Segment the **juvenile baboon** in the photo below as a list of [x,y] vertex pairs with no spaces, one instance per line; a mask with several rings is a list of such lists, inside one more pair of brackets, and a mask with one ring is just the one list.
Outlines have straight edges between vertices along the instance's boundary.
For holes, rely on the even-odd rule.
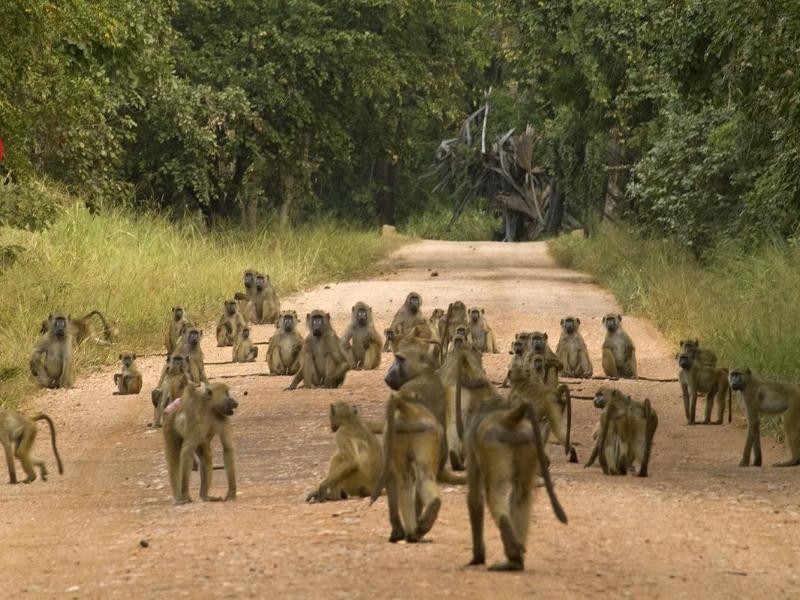
[[[421,297],[417,292],[412,292],[407,295],[404,303],[397,312],[389,328],[394,334],[406,335],[417,325],[424,325],[428,324],[421,311],[422,301]],[[384,352],[390,350],[390,340],[388,334],[383,349]]]
[[125,353],[118,356],[121,362],[121,373],[114,374],[114,382],[117,387],[117,393],[120,395],[139,394],[141,390],[143,381],[142,376],[135,363],[136,355],[132,353]]
[[469,309],[469,331],[472,342],[481,352],[494,353],[498,353],[493,332],[486,320],[484,314],[484,309],[475,307]]
[[444,310],[440,308],[435,308],[432,312],[428,322],[429,327],[435,339],[440,342],[442,341],[442,335],[443,325],[440,321],[445,314]]
[[176,353],[166,359],[158,385],[151,393],[151,398],[154,409],[154,418],[153,425],[156,429],[161,426],[164,410],[171,402],[179,397],[188,383],[200,383],[193,380],[189,371],[189,361]]
[[240,330],[246,326],[245,320],[239,312],[236,300],[225,300],[224,305],[223,312],[218,321],[216,329],[217,347],[231,346],[235,343]]
[[73,337],[69,331],[68,325],[69,319],[61,313],[57,312],[49,315],[47,333],[40,338],[34,349],[29,362],[30,369],[33,379],[43,387],[52,389],[59,388],[71,388],[74,384],[73,343]]
[[710,424],[711,415],[715,399],[717,403],[717,419],[713,424],[722,424],[725,408],[726,396],[728,403],[728,421],[732,421],[731,406],[731,392],[728,380],[728,373],[727,369],[706,366],[700,363],[689,354],[684,352],[675,355],[680,368],[679,379],[682,391],[685,414],[688,425],[695,425],[696,406],[698,393],[705,394],[706,404],[703,424]]
[[[522,334],[517,334],[516,338],[512,343],[509,353],[512,357],[508,366],[507,373],[510,373],[515,367],[520,369],[524,368],[524,358],[528,348],[528,344],[527,340],[519,337]],[[510,380],[508,374],[503,382],[502,387],[506,388],[510,386]]]
[[800,386],[785,382],[763,379],[757,376],[749,369],[733,369],[729,374],[730,387],[737,395],[738,401],[747,419],[747,433],[743,456],[739,466],[749,466],[751,450],[755,449],[753,466],[761,466],[762,460],[760,438],[760,414],[775,415],[783,415],[783,426],[786,442],[792,456],[789,460],[772,464],[777,467],[794,466],[800,465]]
[[293,310],[282,311],[278,320],[275,332],[269,342],[267,353],[267,359],[271,375],[295,375],[300,369],[301,364],[300,357],[303,344],[303,339],[297,331],[297,313]]
[[269,277],[260,273],[256,273],[254,282],[255,290],[251,296],[248,305],[248,309],[249,321],[253,323],[275,323],[280,315],[280,301],[278,296],[271,284]]
[[251,331],[249,327],[245,326],[240,329],[233,347],[232,358],[233,362],[254,362],[258,355],[258,348],[253,342],[251,336]]
[[622,316],[617,314],[607,314],[601,319],[606,330],[606,334],[602,349],[602,364],[606,376],[613,378],[638,378],[634,343],[621,326]]
[[449,350],[450,345],[453,338],[456,334],[458,328],[462,326],[468,330],[469,324],[466,306],[462,301],[455,301],[449,305],[445,315],[439,320],[442,328],[442,347]]
[[252,269],[248,269],[244,271],[243,280],[243,284],[245,289],[245,293],[237,292],[233,295],[238,304],[239,311],[243,316],[248,314],[247,306],[255,290],[255,278],[256,272]]
[[42,412],[30,418],[16,411],[0,409],[0,443],[4,449],[9,475],[9,484],[17,484],[17,479],[14,458],[19,459],[27,476],[21,483],[32,483],[37,477],[33,466],[39,467],[42,480],[46,482],[48,473],[44,461],[31,456],[32,449],[37,433],[36,421],[42,420],[47,422],[50,429],[52,449],[57,463],[59,474],[63,474],[63,466],[57,448],[55,427],[50,417]]
[[179,341],[176,349],[174,353],[183,356],[184,360],[188,367],[189,374],[192,380],[197,383],[209,383],[204,367],[204,356],[200,344],[202,333],[199,329],[192,327],[187,329],[184,335]]
[[688,354],[694,361],[705,366],[716,367],[717,363],[717,357],[714,352],[705,348],[700,348],[700,342],[696,337],[695,339],[680,340],[680,353]]
[[344,333],[342,340],[342,346],[356,370],[371,370],[379,367],[381,358],[381,348],[384,342],[375,327],[371,307],[362,302],[358,302],[353,306],[351,321]]
[[[76,345],[80,345],[87,340],[91,340],[101,345],[109,345],[114,343],[119,333],[117,328],[110,326],[101,311],[94,310],[80,318],[74,318],[70,316],[68,319],[68,330]],[[101,321],[102,327],[100,334],[103,337],[98,337],[92,324],[92,316],[98,317]],[[43,320],[40,329],[40,334],[44,335],[48,333],[50,325],[50,318]]]
[[593,369],[586,344],[579,330],[580,324],[580,318],[569,316],[561,319],[561,334],[557,345],[556,354],[563,366],[562,375],[566,377],[591,378],[593,374]]
[[381,447],[375,435],[359,417],[357,407],[343,402],[330,405],[330,421],[331,429],[335,434],[337,448],[330,460],[327,477],[306,498],[306,502],[321,502],[329,500],[340,500],[352,497],[366,497],[370,495],[379,478],[383,461]]
[[543,362],[544,370],[544,375],[543,382],[554,388],[559,386],[558,374],[562,370],[563,366],[557,355],[552,350],[549,345],[547,333],[535,331],[529,334],[529,341],[530,349],[524,359],[525,367],[533,372],[533,362],[536,357],[541,357]]
[[458,339],[458,343],[464,343],[477,348],[477,345],[473,343],[469,328],[465,325],[460,325],[455,328],[449,344],[447,351],[448,354],[453,352],[456,346],[456,342]]
[[322,310],[315,310],[307,315],[307,325],[309,332],[303,343],[301,355],[301,367],[290,384],[289,389],[296,389],[299,383],[303,381],[306,388],[336,388],[341,386],[344,382],[347,371],[352,367],[347,356],[342,349],[340,340],[334,331],[330,323],[330,315]]
[[178,342],[185,333],[187,329],[193,326],[186,316],[185,310],[181,307],[172,307],[172,317],[167,325],[167,331],[165,337],[165,344],[168,357],[172,354],[177,346]]
[[[604,387],[598,390],[594,399],[594,406],[603,410],[595,434],[595,444],[590,457],[585,466],[590,467],[598,457],[604,474],[609,475],[626,475],[630,472],[636,472],[641,477],[647,477],[649,460],[651,454],[653,438],[658,425],[658,418],[648,399],[641,403],[633,400],[616,389]],[[638,473],[635,466],[638,465]]]
[[541,475],[556,517],[563,523],[567,524],[567,517],[555,494],[550,476],[537,414],[533,405],[526,402],[514,407],[494,396],[492,402],[484,402],[468,423],[465,439],[468,491],[467,498],[473,545],[471,565],[485,564],[484,519],[484,502],[488,502],[490,513],[499,529],[507,561],[491,565],[490,571],[515,571],[523,569],[535,474]]
[[236,485],[234,448],[229,418],[238,406],[238,402],[229,395],[229,387],[223,384],[216,383],[211,385],[202,384],[198,385],[190,384],[182,391],[180,405],[165,418],[164,426],[165,450],[171,486],[175,505],[191,502],[188,488],[195,452],[199,458],[200,488],[199,497],[204,501],[219,501],[223,498],[208,496],[214,466],[210,442],[217,435],[222,443],[224,464],[228,486],[226,501],[236,500]]

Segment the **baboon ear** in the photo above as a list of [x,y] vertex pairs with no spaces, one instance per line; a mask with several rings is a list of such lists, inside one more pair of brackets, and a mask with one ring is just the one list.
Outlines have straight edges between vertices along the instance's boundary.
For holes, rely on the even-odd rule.
[[679,357],[680,355],[680,353],[676,353],[675,357],[676,361]]
[[619,314],[617,314],[617,318],[618,322],[621,322],[622,320],[622,316]]
[[485,309],[481,308],[480,312],[481,312],[482,315],[485,314]]
[[122,360],[123,355],[121,354],[119,354],[119,360]]
[[747,376],[752,375],[752,370],[749,368],[747,368],[746,370]]
[[333,415],[335,411],[333,403],[329,405],[331,415],[332,413]]
[[695,344],[695,346],[699,347],[699,339],[695,338],[694,342]]
[[357,415],[358,413],[358,407],[354,405],[351,408],[352,413],[353,415]]
[[135,359],[137,358],[137,356],[134,352],[134,354],[132,354],[132,358]]
[[601,320],[601,321],[604,325],[607,319],[607,316],[603,316]]
[[562,318],[560,321],[560,325],[562,325],[563,326],[565,322],[565,319]]
[[579,318],[576,318],[575,321],[577,325],[580,325],[581,322]]
[[687,340],[680,340],[679,344],[681,347],[685,345],[686,341]]

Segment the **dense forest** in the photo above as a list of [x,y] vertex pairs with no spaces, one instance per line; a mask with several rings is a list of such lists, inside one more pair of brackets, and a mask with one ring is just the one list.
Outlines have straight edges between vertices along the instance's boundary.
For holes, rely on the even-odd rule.
[[252,224],[265,217],[296,224],[320,214],[368,223],[402,223],[416,213],[453,207],[447,193],[432,194],[428,173],[435,150],[491,92],[493,134],[531,124],[536,132],[534,160],[558,180],[569,213],[589,227],[603,217],[626,221],[643,233],[677,239],[699,255],[732,237],[750,245],[795,235],[800,221],[800,77],[800,3],[787,0],[544,0],[325,0],[16,0],[0,4],[0,136],[5,143],[0,218],[4,224],[36,226],[50,214],[40,199],[41,186],[54,186],[82,196],[94,211],[115,205],[163,209],[174,215],[201,214],[206,222],[234,220]]

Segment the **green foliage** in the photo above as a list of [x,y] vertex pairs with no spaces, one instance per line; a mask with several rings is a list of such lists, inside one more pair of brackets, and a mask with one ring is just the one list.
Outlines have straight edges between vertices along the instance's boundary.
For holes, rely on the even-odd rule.
[[498,232],[502,231],[503,226],[501,218],[493,211],[475,206],[467,208],[453,227],[449,231],[445,231],[445,227],[452,217],[452,209],[448,207],[439,205],[412,215],[400,226],[400,231],[406,235],[426,239],[435,239],[465,241],[491,240],[497,237]]
[[0,184],[0,226],[6,226],[34,231],[44,229],[54,221],[64,208],[72,204],[75,200],[66,193],[40,180],[34,180],[22,185],[12,183]]

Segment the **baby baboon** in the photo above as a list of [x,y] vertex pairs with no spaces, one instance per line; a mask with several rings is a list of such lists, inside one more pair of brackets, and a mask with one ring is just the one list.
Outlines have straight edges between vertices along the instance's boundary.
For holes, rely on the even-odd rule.
[[375,327],[371,307],[362,302],[358,302],[353,306],[351,321],[342,338],[342,346],[356,370],[371,370],[379,367],[381,358],[381,348],[384,342]]
[[228,484],[226,500],[236,500],[236,485],[234,447],[229,418],[238,406],[238,402],[229,395],[229,387],[223,384],[216,383],[211,385],[202,384],[198,385],[190,384],[183,389],[179,406],[166,417],[163,428],[169,477],[175,504],[191,503],[188,487],[195,452],[199,460],[200,484],[200,498],[204,501],[219,501],[223,498],[208,496],[213,470],[213,460],[210,443],[213,437],[218,436],[222,445],[224,465]]
[[[524,357],[528,349],[527,343],[527,339],[524,340],[518,336],[522,334],[517,334],[516,338],[512,343],[509,353],[512,357],[508,365],[507,373],[509,373],[516,367],[520,369],[524,368]],[[510,386],[510,380],[508,374],[503,382],[501,387],[506,388]]]
[[216,329],[217,347],[233,346],[238,336],[240,330],[246,326],[245,320],[239,312],[236,300],[225,300],[223,312],[218,321]]
[[200,344],[202,333],[199,329],[192,327],[187,329],[184,335],[179,341],[176,349],[174,353],[183,356],[184,360],[188,367],[190,378],[197,383],[209,383],[204,368],[204,356]]
[[[410,292],[406,298],[405,302],[397,312],[389,328],[396,334],[407,335],[416,325],[423,324],[428,324],[421,312],[422,300],[421,296],[415,292]],[[382,351],[386,352],[390,350],[390,340],[388,334]]]
[[300,357],[303,344],[303,339],[297,331],[297,313],[292,310],[282,311],[278,320],[275,332],[269,342],[267,358],[271,375],[295,375],[300,369],[301,364]]
[[179,398],[186,385],[190,383],[196,383],[190,375],[188,358],[174,353],[172,356],[167,358],[166,363],[162,371],[158,386],[151,392],[151,398],[154,409],[154,416],[153,427],[157,428],[161,426],[164,409],[174,400]]
[[251,331],[249,327],[245,326],[240,329],[233,348],[232,358],[233,362],[254,362],[258,355],[258,348],[253,342],[250,335]]
[[289,389],[295,389],[300,382],[304,382],[305,388],[338,388],[344,383],[346,373],[351,367],[350,361],[342,349],[340,340],[334,331],[330,323],[330,315],[322,310],[315,310],[307,315],[307,325],[309,333],[304,342],[301,354],[301,367],[290,384]]
[[613,378],[638,378],[634,343],[621,326],[622,317],[618,314],[607,314],[601,319],[606,330],[606,334],[602,349],[602,364],[606,376]]
[[455,301],[449,305],[446,313],[440,320],[440,326],[442,329],[442,347],[448,351],[453,338],[457,333],[457,329],[462,326],[468,330],[469,323],[466,306],[462,301]]
[[50,429],[52,449],[56,459],[59,474],[63,474],[63,466],[57,448],[55,427],[50,417],[42,412],[30,418],[16,411],[0,409],[0,443],[4,449],[9,475],[9,484],[17,484],[17,479],[14,458],[19,459],[26,474],[26,478],[21,483],[32,483],[37,477],[33,466],[38,467],[43,481],[47,480],[47,471],[44,461],[32,457],[32,449],[37,433],[36,421],[43,420],[47,422]]
[[114,382],[117,387],[117,394],[122,395],[135,394],[139,394],[141,390],[143,381],[141,373],[135,364],[136,355],[132,353],[119,354],[122,367],[121,372],[114,375]]
[[254,282],[255,290],[250,298],[248,305],[248,309],[249,321],[253,323],[275,323],[280,315],[280,301],[277,294],[272,286],[268,275],[264,275],[260,273],[256,273]]
[[359,417],[357,407],[343,402],[330,405],[330,419],[331,429],[335,434],[337,448],[330,460],[328,475],[306,498],[306,502],[321,502],[329,500],[341,500],[350,497],[365,497],[370,495],[379,478],[383,461],[381,447],[376,437]]
[[658,418],[648,399],[641,403],[633,400],[616,389],[604,387],[598,390],[594,399],[594,406],[604,410],[594,433],[595,443],[592,454],[584,467],[590,467],[598,456],[604,475],[625,475],[636,470],[634,465],[638,464],[638,476],[647,477],[653,438],[658,425]]
[[562,375],[566,377],[591,378],[593,374],[593,369],[585,342],[579,331],[580,318],[569,316],[560,320],[562,331],[557,345],[556,354],[563,366]]
[[69,330],[69,318],[57,311],[48,317],[48,324],[47,333],[40,338],[35,347],[31,356],[29,365],[33,379],[43,387],[52,389],[59,388],[71,388],[74,384],[73,343],[73,337]]
[[187,318],[185,311],[182,307],[172,307],[172,317],[167,325],[167,330],[165,340],[166,351],[168,356],[174,352],[177,346],[178,342],[185,333],[188,328],[192,327],[192,323]]
[[547,333],[535,331],[529,334],[529,339],[530,349],[525,358],[525,367],[533,371],[532,361],[537,357],[541,357],[543,361],[544,373],[543,382],[555,388],[559,385],[558,375],[564,366],[556,355],[549,346]]
[[761,466],[762,460],[760,437],[760,414],[783,415],[783,425],[786,443],[791,453],[790,460],[773,464],[777,467],[796,466],[800,465],[800,386],[785,382],[763,379],[757,376],[749,369],[734,369],[729,373],[730,388],[738,394],[738,401],[747,419],[747,435],[742,459],[738,466],[749,466],[751,450],[755,449],[753,466]]
[[533,405],[526,402],[512,408],[499,397],[494,397],[491,402],[484,402],[467,425],[465,440],[468,487],[467,499],[473,543],[473,555],[469,565],[485,564],[485,547],[483,531],[484,515],[484,502],[488,502],[490,513],[499,529],[507,561],[491,565],[490,571],[515,571],[524,569],[524,558],[533,492],[533,481],[537,473],[541,475],[555,514],[561,523],[567,523],[567,517],[555,494],[550,476],[537,414]]
[[680,340],[680,353],[688,354],[694,361],[702,365],[712,367],[716,367],[717,363],[717,356],[713,351],[700,347],[699,339],[695,339]]
[[255,290],[255,278],[256,272],[252,269],[248,269],[244,271],[243,284],[245,289],[245,293],[239,292],[234,293],[234,298],[237,302],[239,311],[243,316],[248,314],[247,306]]
[[705,414],[703,424],[710,424],[711,415],[714,402],[717,401],[717,419],[713,424],[722,424],[725,408],[726,396],[728,403],[728,421],[732,421],[731,406],[731,392],[728,380],[728,373],[727,369],[706,366],[701,364],[689,354],[683,352],[676,355],[680,370],[679,375],[687,424],[695,425],[696,406],[698,393],[705,394],[706,398]]
[[473,343],[481,352],[494,353],[498,353],[493,332],[486,321],[484,315],[484,309],[475,307],[469,309],[469,332]]

